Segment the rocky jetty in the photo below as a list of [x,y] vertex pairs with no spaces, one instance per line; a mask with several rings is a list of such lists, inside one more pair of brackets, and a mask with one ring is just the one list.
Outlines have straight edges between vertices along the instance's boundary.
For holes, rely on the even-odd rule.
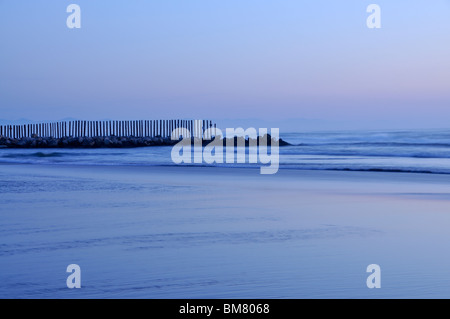
[[[34,135],[31,137],[26,137],[18,139],[11,138],[0,136],[0,147],[7,148],[127,148],[136,147],[159,146],[172,146],[178,143],[180,141],[161,137],[135,137],[131,136],[127,137],[118,137],[114,136],[100,137],[65,137],[61,138],[47,137],[41,137]],[[234,143],[234,145],[239,145],[239,142],[245,144],[245,146],[253,145],[255,142],[258,146],[261,138],[256,141],[247,139],[243,141],[243,138],[236,137],[228,143]],[[195,141],[192,137],[192,145],[196,142],[205,145],[211,144],[211,140],[199,140]],[[282,146],[291,145],[279,138],[279,145]],[[269,134],[266,138],[270,147],[272,139]],[[223,146],[227,145],[227,139],[222,139]]]

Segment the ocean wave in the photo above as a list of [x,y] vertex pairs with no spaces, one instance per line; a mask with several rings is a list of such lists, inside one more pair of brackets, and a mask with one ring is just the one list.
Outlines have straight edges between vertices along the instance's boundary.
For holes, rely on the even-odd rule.
[[[367,133],[363,134],[337,133],[306,134],[300,133],[281,136],[285,140],[299,145],[280,147],[280,169],[356,171],[444,174],[450,174],[450,132],[439,133],[407,132],[393,134]],[[24,149],[0,149],[0,163],[63,165],[89,165],[178,166],[171,161],[171,147],[145,147],[143,148],[111,149],[57,149],[52,151],[43,149],[38,150]],[[183,164],[183,166],[204,167],[259,168],[268,164],[241,164],[237,163],[229,164]],[[250,152],[254,153],[254,150],[246,149],[246,155]]]
[[39,152],[36,152],[32,153],[20,153],[6,154],[0,157],[4,158],[8,158],[12,159],[17,158],[17,159],[24,158],[43,158],[50,157],[48,158],[55,157],[62,157],[67,154],[60,152],[53,152],[49,153]]

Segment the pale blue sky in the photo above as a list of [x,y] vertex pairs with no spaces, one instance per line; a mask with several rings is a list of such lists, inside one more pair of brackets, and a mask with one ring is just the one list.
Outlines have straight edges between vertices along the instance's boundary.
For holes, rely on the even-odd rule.
[[[340,0],[317,0],[311,1],[289,0],[167,0],[162,1],[48,0],[38,1],[0,0],[0,119],[54,120],[69,117],[84,119],[195,118],[227,119],[238,118],[257,118],[274,121],[299,118],[344,122],[350,126],[429,127],[446,127],[450,116],[450,0]],[[376,30],[366,28],[366,7],[373,2],[382,7],[382,29]],[[82,11],[82,29],[66,28],[66,7],[71,3],[79,4]]]

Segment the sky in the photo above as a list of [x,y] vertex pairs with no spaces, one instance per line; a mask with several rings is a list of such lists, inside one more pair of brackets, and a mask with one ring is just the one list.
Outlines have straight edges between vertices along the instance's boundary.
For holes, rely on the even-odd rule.
[[[91,120],[110,119],[144,119],[199,118],[231,122],[235,119],[256,119],[267,125],[287,125],[290,129],[315,128],[449,128],[450,108],[450,0],[316,0],[312,1],[290,0],[135,0],[131,1],[101,0],[0,0],[0,120],[28,119],[34,121],[70,118]],[[66,7],[73,2],[81,7],[81,29],[68,29]],[[367,29],[367,6],[374,3],[381,7],[381,29]]]

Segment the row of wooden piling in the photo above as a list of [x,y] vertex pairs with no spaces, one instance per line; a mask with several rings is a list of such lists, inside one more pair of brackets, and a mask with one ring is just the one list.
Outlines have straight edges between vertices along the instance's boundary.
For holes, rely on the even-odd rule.
[[215,136],[216,128],[216,124],[208,120],[146,120],[124,121],[67,121],[48,123],[27,124],[17,125],[0,125],[0,136],[18,139],[26,137],[51,137],[55,138],[72,137],[105,137],[109,136],[128,137],[156,137],[171,138],[173,132],[180,137],[196,137],[209,139]]

